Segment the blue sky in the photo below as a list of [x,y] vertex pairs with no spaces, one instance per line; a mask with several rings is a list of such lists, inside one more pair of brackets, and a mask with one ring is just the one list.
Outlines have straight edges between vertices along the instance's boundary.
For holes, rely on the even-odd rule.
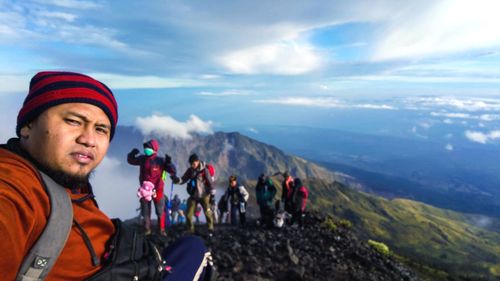
[[[450,102],[459,98],[465,103],[479,99],[500,97],[500,18],[496,16],[500,3],[494,0],[467,1],[463,0],[423,1],[316,1],[309,3],[302,1],[150,1],[146,2],[124,1],[35,0],[31,1],[0,1],[0,108],[9,124],[15,121],[15,115],[27,90],[29,79],[37,72],[43,70],[66,70],[87,73],[103,81],[115,92],[120,104],[120,124],[135,125],[139,119],[154,115],[171,117],[186,126],[191,114],[199,117],[205,126],[221,127],[235,122],[253,124],[272,122],[280,124],[301,122],[300,117],[292,121],[281,117],[303,112],[304,125],[326,126],[322,120],[334,111],[346,109],[369,110],[399,110],[402,101],[390,102],[389,98],[409,98],[413,96],[430,96],[445,97]],[[0,130],[3,137],[10,127]]]
[[[500,0],[343,1],[180,1],[114,1],[42,0],[12,1],[0,0],[0,112],[3,124],[0,128],[1,142],[13,136],[17,113],[27,92],[30,78],[41,70],[65,70],[86,73],[104,82],[114,91],[119,103],[119,124],[136,126],[145,134],[155,132],[186,138],[193,132],[209,132],[228,127],[256,137],[259,125],[289,125],[356,130],[361,132],[440,140],[444,149],[453,153],[460,144],[491,145],[500,142],[500,16]],[[118,183],[113,188],[135,190],[136,175],[124,171],[123,159],[105,158],[95,179],[97,186]],[[125,217],[134,216],[134,211],[112,206],[113,202],[137,203],[132,191],[124,201],[106,195],[106,189],[99,189],[109,214]]]

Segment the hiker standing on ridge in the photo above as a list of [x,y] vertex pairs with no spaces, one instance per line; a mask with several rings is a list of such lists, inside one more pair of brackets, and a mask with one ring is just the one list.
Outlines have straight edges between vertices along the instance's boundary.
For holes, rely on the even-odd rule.
[[295,222],[298,222],[299,226],[303,226],[304,220],[304,214],[307,203],[308,195],[308,190],[302,182],[300,178],[295,178],[292,199],[292,218],[291,222],[292,226]]
[[181,201],[178,196],[176,193],[173,198],[171,204],[171,223],[174,224],[178,223],[179,214],[181,211],[180,209]]
[[277,190],[271,178],[267,177],[262,173],[259,177],[256,187],[256,196],[257,202],[259,206],[260,212],[260,219],[263,225],[271,226],[274,213],[273,210],[273,201]]
[[292,196],[294,184],[294,180],[290,174],[289,175],[289,171],[285,171],[283,174],[284,179],[281,184],[282,188],[282,192],[281,201],[283,202],[284,208],[285,211],[291,214],[293,213],[293,209],[292,204],[293,204],[292,200]]
[[223,196],[229,202],[230,208],[230,218],[232,226],[238,224],[237,214],[239,213],[239,217],[240,225],[246,225],[246,211],[247,203],[249,196],[249,194],[243,185],[238,184],[237,176],[231,175],[228,180],[229,184],[228,188]]
[[227,197],[223,196],[221,196],[217,205],[218,205],[218,211],[220,212],[219,217],[219,224],[227,223],[228,221],[228,202]]
[[171,162],[171,157],[165,154],[165,158],[157,156],[159,145],[157,140],[151,139],[143,144],[144,155],[139,155],[139,150],[135,147],[127,156],[127,162],[132,165],[140,166],[139,181],[140,187],[147,181],[152,183],[156,194],[152,200],[147,200],[147,198],[140,198],[141,213],[144,223],[145,234],[147,235],[151,234],[151,201],[153,201],[155,206],[155,209],[158,220],[159,230],[162,235],[166,235],[165,229],[166,217],[165,207],[164,186],[164,180],[161,178],[164,171],[168,172],[172,177],[176,173],[174,165]]
[[[126,280],[163,280],[168,273],[168,280],[191,280],[200,273],[199,267],[208,264],[207,252],[202,240],[193,236],[179,239],[162,252],[150,239],[116,219],[111,220],[98,208],[89,179],[91,174],[104,158],[116,129],[118,118],[118,107],[112,91],[105,85],[89,76],[72,72],[46,71],[37,73],[31,80],[28,93],[18,114],[16,129],[17,138],[12,138],[5,144],[0,145],[0,262],[1,280],[50,280],[54,281],[77,280],[106,281],[118,276]],[[135,249],[133,257],[130,256],[132,242],[142,246]]]
[[187,222],[188,232],[194,233],[193,215],[194,215],[197,204],[201,204],[205,215],[208,227],[209,235],[213,235],[214,226],[213,215],[210,206],[215,197],[215,188],[213,184],[213,180],[206,163],[200,160],[196,154],[192,154],[189,158],[190,167],[185,172],[181,179],[176,176],[172,176],[173,183],[181,185],[187,183],[187,192],[189,196],[187,203]]

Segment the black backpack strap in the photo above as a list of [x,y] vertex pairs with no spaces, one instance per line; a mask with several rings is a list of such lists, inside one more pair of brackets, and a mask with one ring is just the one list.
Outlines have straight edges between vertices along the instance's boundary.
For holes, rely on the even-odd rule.
[[21,266],[17,276],[17,281],[39,281],[44,280],[55,263],[66,243],[72,226],[73,216],[73,210],[71,200],[65,189],[54,181],[44,173],[40,172],[45,187],[50,200],[51,211],[44,230],[25,258]]

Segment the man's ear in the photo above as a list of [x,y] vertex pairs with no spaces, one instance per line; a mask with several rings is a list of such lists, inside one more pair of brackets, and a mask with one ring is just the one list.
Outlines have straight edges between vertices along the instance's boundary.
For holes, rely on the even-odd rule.
[[22,139],[28,139],[29,137],[32,126],[32,123],[30,122],[23,126],[20,131],[20,135]]

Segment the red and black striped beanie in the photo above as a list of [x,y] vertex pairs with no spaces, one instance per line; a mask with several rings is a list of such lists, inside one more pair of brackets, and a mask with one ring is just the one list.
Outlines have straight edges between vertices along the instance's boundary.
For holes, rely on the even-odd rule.
[[29,92],[18,115],[16,131],[17,135],[20,136],[20,131],[22,127],[36,118],[37,116],[50,107],[65,103],[88,103],[96,106],[103,110],[108,117],[111,124],[110,139],[113,138],[118,118],[118,110],[116,101],[111,90],[104,84],[88,76],[79,73],[54,71],[54,72],[47,71],[38,73],[31,79]]

